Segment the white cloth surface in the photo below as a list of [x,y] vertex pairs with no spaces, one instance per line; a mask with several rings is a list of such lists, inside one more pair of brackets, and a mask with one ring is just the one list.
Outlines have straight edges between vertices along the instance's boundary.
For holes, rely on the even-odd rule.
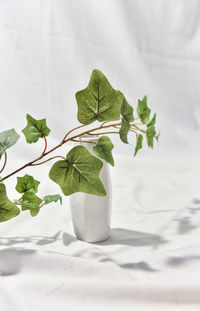
[[[115,155],[116,166],[111,170],[113,185],[112,236],[103,243],[89,244],[76,240],[73,232],[68,198],[64,198],[63,206],[54,205],[43,207],[38,216],[33,218],[26,211],[15,219],[0,224],[0,311],[48,311],[62,311],[68,309],[72,311],[124,310],[153,311],[191,311],[200,309],[200,246],[199,241],[200,227],[200,167],[199,163],[200,147],[200,107],[199,103],[200,93],[200,2],[196,0],[100,0],[0,0],[0,99],[1,131],[15,127],[19,133],[26,125],[25,114],[29,113],[37,119],[46,117],[51,134],[48,144],[49,148],[59,142],[68,130],[77,125],[76,116],[77,111],[74,93],[87,85],[92,69],[96,68],[105,73],[114,87],[123,91],[129,101],[136,109],[137,99],[147,94],[152,112],[157,111],[158,126],[161,130],[160,143],[153,151],[142,150],[136,159]],[[39,155],[43,147],[43,141],[27,146],[22,133],[21,139],[8,153],[8,164],[6,174]],[[47,179],[50,163],[43,166],[24,170],[17,175],[22,177],[26,172],[41,181],[39,196],[59,192],[59,187]],[[114,139],[116,153],[133,155],[133,146],[126,146]],[[16,176],[6,180],[9,199],[18,198],[15,188]],[[64,146],[59,153],[65,155],[70,146]]]
[[[40,212],[37,217],[33,218],[26,212],[22,213],[19,217],[0,225],[0,310],[28,310],[64,310],[69,308],[73,310],[132,310],[136,308],[140,310],[199,310],[200,304],[200,283],[199,274],[200,246],[199,242],[200,200],[199,183],[200,165],[195,162],[176,161],[172,162],[165,160],[159,162],[142,159],[135,160],[122,157],[116,157],[116,168],[111,170],[113,185],[112,235],[106,242],[91,244],[80,241],[74,237],[68,199],[64,199],[63,206],[45,206]],[[50,166],[40,168],[39,178],[45,175]],[[42,189],[43,195],[49,189],[47,185]]]

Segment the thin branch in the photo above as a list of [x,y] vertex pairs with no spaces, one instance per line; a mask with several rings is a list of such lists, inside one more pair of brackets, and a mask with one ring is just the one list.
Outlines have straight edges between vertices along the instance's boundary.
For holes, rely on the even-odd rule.
[[109,131],[111,132],[101,132],[92,134],[88,133],[90,135],[96,135],[109,134],[119,134],[119,132]]
[[138,130],[144,133],[146,133],[146,131],[142,129],[139,128],[136,124],[132,124],[132,126],[136,128]]
[[42,157],[45,153],[47,148],[47,140],[45,136],[42,138],[44,138],[45,146],[43,152],[42,153]]
[[80,128],[87,126],[87,124],[83,124],[81,125],[76,127],[71,130],[64,136],[63,141],[64,142],[68,135],[74,131]]
[[29,166],[37,166],[45,163],[53,159],[57,158],[61,158],[65,160],[66,158],[62,156],[56,156],[52,157],[44,161],[38,163],[34,163]]
[[0,171],[0,173],[2,173],[7,163],[7,154],[5,151],[4,156],[4,163]]
[[[112,127],[115,125],[119,125],[122,123],[120,122],[121,123],[116,123],[108,125],[101,127],[100,126],[93,129],[91,129],[75,135],[66,139],[65,139],[63,139],[60,143],[48,151],[41,155],[37,158],[36,159],[29,162],[12,172],[1,179],[0,182],[2,182],[10,177],[14,175],[20,171],[26,168],[26,167],[33,166],[33,164],[41,159],[54,151],[60,147],[64,144],[73,139],[74,139],[78,138],[95,131],[103,128],[107,128]],[[74,130],[82,127],[86,125],[82,125],[78,127],[73,129],[67,133],[68,136],[73,130]],[[103,134],[105,133],[101,133],[99,134]],[[65,138],[66,138],[66,136],[65,134]],[[113,132],[116,133],[118,132]],[[106,134],[108,134],[107,132]],[[41,162],[40,164],[42,164]]]
[[[80,140],[73,139],[71,140],[75,142],[79,142],[82,143],[80,142],[86,143],[97,144],[95,142],[84,140]],[[93,135],[95,134],[90,134]]]

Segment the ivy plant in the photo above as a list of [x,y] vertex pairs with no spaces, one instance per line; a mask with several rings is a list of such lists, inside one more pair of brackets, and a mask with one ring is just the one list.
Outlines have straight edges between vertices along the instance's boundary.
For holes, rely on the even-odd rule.
[[[77,192],[83,192],[94,195],[101,196],[106,196],[106,190],[99,176],[104,160],[114,167],[114,159],[112,153],[114,146],[109,136],[111,134],[117,134],[123,143],[129,144],[132,139],[130,134],[134,134],[136,139],[135,149],[133,151],[134,157],[143,146],[144,137],[149,148],[153,148],[155,139],[158,140],[159,135],[155,130],[156,117],[155,113],[151,119],[151,110],[148,106],[147,101],[147,96],[138,100],[137,108],[135,114],[132,106],[130,105],[122,92],[113,88],[103,73],[98,70],[93,70],[88,85],[85,89],[81,90],[76,93],[76,98],[78,110],[77,118],[80,123],[78,126],[68,131],[64,137],[57,145],[48,150],[48,145],[47,136],[51,133],[47,125],[46,119],[37,120],[27,113],[27,125],[22,131],[28,144],[37,143],[38,139],[43,139],[44,143],[44,148],[41,154],[35,159],[30,161],[7,175],[0,177],[0,223],[9,220],[17,216],[24,211],[29,211],[32,216],[36,216],[42,207],[53,202],[60,202],[62,205],[62,198],[60,194],[55,194],[45,195],[43,199],[38,196],[38,189],[40,182],[33,177],[27,174],[21,177],[17,177],[16,187],[16,191],[20,194],[20,198],[11,201],[7,196],[5,181],[26,168],[41,165],[49,161],[59,160],[54,163],[49,172],[49,178],[59,186],[63,194],[67,196]],[[2,166],[0,170],[0,174],[2,174],[7,164],[7,155],[8,149],[14,145],[19,140],[20,136],[13,128],[0,133],[0,159]],[[57,155],[49,157],[50,154],[69,141],[90,143],[93,144],[93,154],[81,144],[74,147],[65,155]],[[99,136],[97,143],[85,137]],[[87,126],[98,120],[94,127]]]

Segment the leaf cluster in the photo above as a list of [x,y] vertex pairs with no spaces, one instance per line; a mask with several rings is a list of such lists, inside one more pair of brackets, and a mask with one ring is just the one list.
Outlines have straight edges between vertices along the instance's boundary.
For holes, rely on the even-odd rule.
[[[84,145],[79,145],[71,149],[63,159],[54,163],[49,172],[49,178],[53,181],[58,184],[64,195],[67,196],[77,192],[84,192],[92,195],[105,196],[106,190],[100,178],[100,172],[105,161],[114,167],[114,159],[112,153],[114,146],[110,138],[100,130],[110,127],[117,129],[121,141],[126,144],[130,144],[129,132],[136,134],[136,145],[133,153],[134,157],[143,146],[144,136],[145,136],[148,148],[154,148],[154,139],[158,140],[159,135],[156,132],[155,126],[156,120],[156,113],[150,120],[151,111],[147,103],[147,96],[138,101],[135,117],[133,107],[129,104],[122,92],[113,88],[108,80],[103,73],[98,70],[94,70],[90,78],[88,86],[84,89],[76,92],[76,98],[78,109],[77,117],[82,126],[90,124],[96,121],[101,122],[99,137],[98,141],[94,145],[91,153]],[[17,183],[16,188],[17,192],[21,194],[21,198],[13,203],[7,197],[5,185],[0,181],[0,221],[5,221],[17,216],[22,211],[29,210],[32,216],[36,216],[43,205],[59,201],[62,205],[62,197],[58,194],[45,196],[42,200],[37,194],[40,182],[36,180],[31,176],[26,174],[22,177],[17,177]],[[35,143],[40,139],[44,139],[45,143],[45,147],[41,156],[31,163],[31,165],[38,165],[46,161],[35,164],[40,159],[74,137],[64,140],[57,147],[46,153],[47,142],[46,138],[50,132],[45,119],[37,120],[27,113],[27,125],[22,131],[25,136],[26,142],[30,144]],[[7,150],[17,142],[20,135],[13,129],[0,133],[0,159]],[[110,122],[118,122],[105,126],[103,125]],[[90,134],[90,130],[83,132]],[[21,211],[17,206],[21,206]],[[7,156],[4,157],[6,162]],[[140,125],[143,126],[142,130]]]

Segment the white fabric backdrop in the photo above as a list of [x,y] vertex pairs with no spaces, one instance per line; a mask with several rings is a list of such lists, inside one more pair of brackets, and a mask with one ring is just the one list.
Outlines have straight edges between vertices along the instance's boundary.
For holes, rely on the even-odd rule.
[[[142,151],[135,160],[129,157],[133,152],[133,147],[125,146],[115,139],[117,153],[124,154],[116,157],[116,167],[111,171],[113,179],[113,232],[109,241],[96,245],[91,245],[76,240],[73,235],[67,197],[61,209],[56,206],[48,207],[33,219],[26,213],[11,221],[0,225],[0,309],[5,311],[44,310],[102,310],[151,310],[199,310],[199,260],[200,256],[199,231],[200,166],[198,161],[200,153],[200,107],[199,103],[200,93],[200,2],[196,0],[108,0],[73,0],[0,0],[0,85],[1,131],[14,127],[19,131],[26,126],[25,114],[29,113],[37,119],[47,117],[47,124],[52,130],[49,142],[50,146],[59,141],[70,127],[77,126],[75,92],[87,86],[92,69],[100,69],[109,79],[114,87],[123,91],[130,103],[136,107],[137,99],[147,94],[150,106],[158,115],[158,126],[161,130],[160,144],[153,152],[148,150]],[[39,154],[43,146],[42,142],[28,147],[22,134],[21,140],[9,152],[10,167],[5,173]],[[49,165],[24,171],[41,180],[40,195],[58,192],[58,187],[47,180]],[[16,182],[15,176],[7,182],[9,196],[14,199],[17,195],[14,189]],[[69,147],[64,147],[61,152],[66,153]]]

